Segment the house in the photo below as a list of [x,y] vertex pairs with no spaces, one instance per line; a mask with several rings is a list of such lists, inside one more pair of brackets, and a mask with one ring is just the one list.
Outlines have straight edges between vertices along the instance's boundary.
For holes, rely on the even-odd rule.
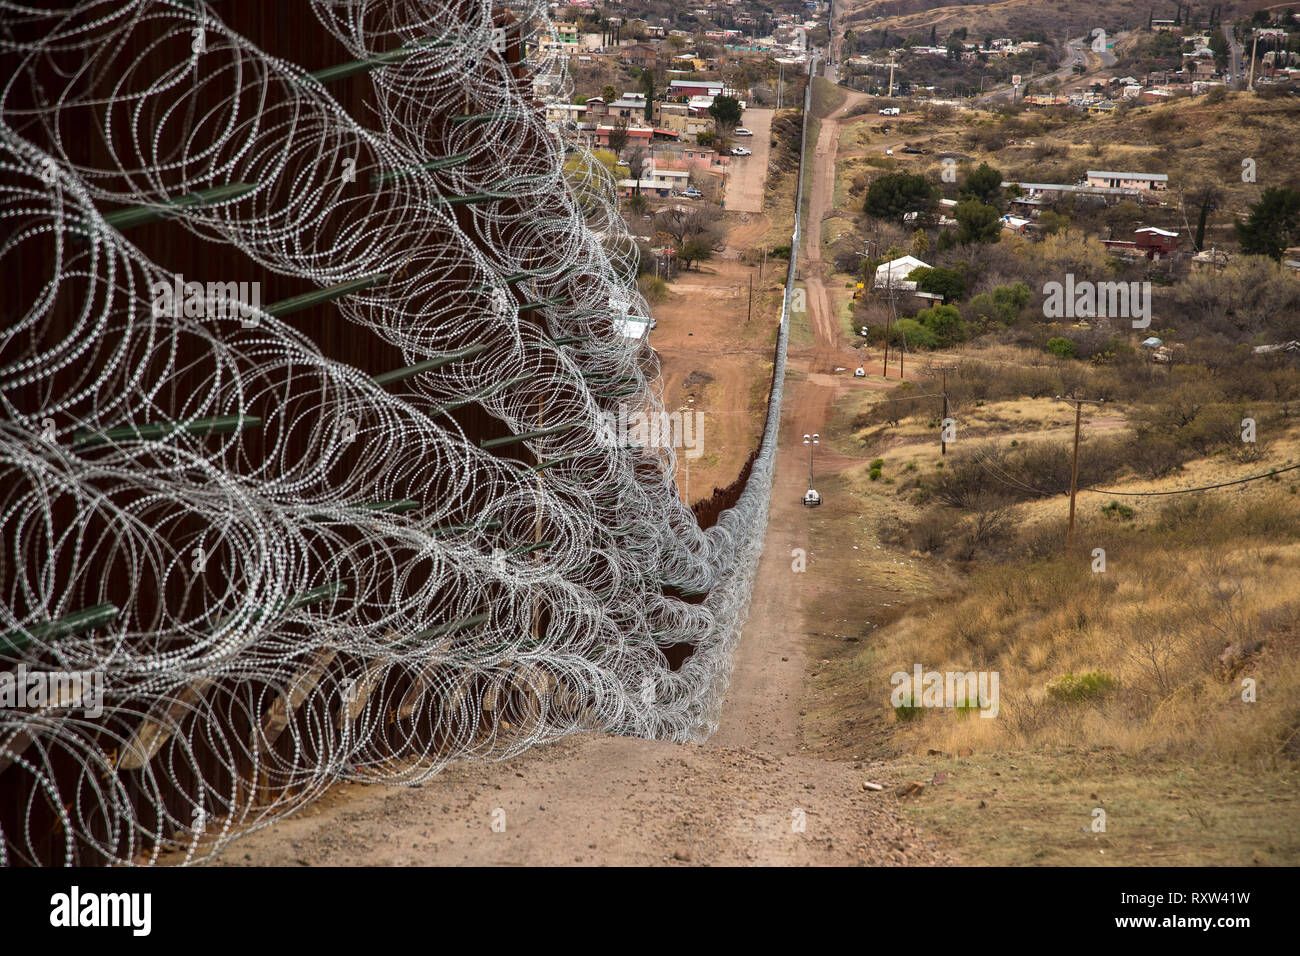
[[1138,249],[1143,251],[1147,258],[1157,262],[1173,253],[1177,249],[1178,233],[1151,227],[1135,230],[1135,244]]
[[728,165],[727,157],[721,157],[715,149],[690,143],[655,143],[651,148],[651,156],[657,164],[661,164],[665,168],[677,167],[697,172],[709,172],[723,169]]
[[912,292],[916,292],[916,282],[907,280],[906,276],[917,268],[931,268],[930,265],[912,256],[908,255],[882,264],[876,269],[875,278],[873,284],[873,289],[894,289]]
[[[626,126],[627,140],[625,150],[641,147],[648,147],[653,138],[654,131],[651,127],[632,126]],[[610,148],[610,136],[614,131],[616,127],[611,123],[610,125],[597,125],[594,132],[596,145],[606,149]]]
[[637,192],[638,186],[642,195],[665,199],[687,188],[691,174],[689,170],[664,168],[648,162],[642,170],[640,180],[620,179],[617,183],[620,195],[624,197],[630,196]]
[[563,126],[572,123],[576,124],[585,118],[586,106],[581,104],[576,104],[555,102],[545,105],[545,115],[547,120],[554,124]]
[[1002,224],[1002,228],[1013,232],[1019,235],[1024,235],[1028,226],[1031,224],[1031,220],[1007,214],[1001,217]]
[[642,69],[652,69],[658,64],[659,52],[656,46],[644,43],[637,43],[620,49],[620,55],[624,62]]
[[620,98],[607,104],[604,116],[620,118],[627,120],[644,117],[646,105],[646,95],[642,93],[624,93]]
[[695,97],[699,96],[712,98],[722,94],[724,87],[724,83],[720,81],[704,80],[672,80],[669,84],[669,95],[673,97]]
[[1087,174],[1087,186],[1116,189],[1131,189],[1145,191],[1161,191],[1168,189],[1168,176],[1164,174],[1155,174],[1128,172],[1098,171],[1089,170]]

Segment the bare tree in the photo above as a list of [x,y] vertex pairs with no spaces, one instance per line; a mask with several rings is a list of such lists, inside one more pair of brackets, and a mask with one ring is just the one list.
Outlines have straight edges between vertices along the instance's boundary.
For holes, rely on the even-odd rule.
[[628,142],[628,130],[626,120],[620,119],[610,131],[608,139],[609,147],[616,157],[620,157]]
[[656,225],[657,229],[671,237],[679,246],[684,245],[691,239],[703,239],[711,246],[717,234],[717,214],[710,206],[674,206],[660,213]]
[[639,196],[641,191],[640,187],[641,177],[649,159],[648,151],[643,146],[636,146],[630,153],[627,161],[629,166],[630,178],[635,182],[634,193]]

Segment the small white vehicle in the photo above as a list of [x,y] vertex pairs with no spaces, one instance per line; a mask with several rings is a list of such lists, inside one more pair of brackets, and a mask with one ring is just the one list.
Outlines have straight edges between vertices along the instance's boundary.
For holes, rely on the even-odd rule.
[[754,135],[752,131],[743,127],[737,127],[734,131],[734,136],[752,136]]
[[878,111],[879,115],[888,116],[896,116],[900,115],[900,107],[893,107],[891,108],[883,108]]
[[806,507],[818,507],[821,503],[821,495],[815,490],[810,488],[804,495],[801,500],[802,505]]
[[886,149],[885,153],[886,153],[887,156],[893,156],[894,154],[892,149]]
[[735,147],[731,150],[733,156],[748,156],[752,155],[752,151],[742,147]]
[[682,197],[690,199],[698,199],[702,197],[702,193],[700,190],[693,188],[688,188],[682,192]]
[[866,375],[864,368],[860,365],[854,372],[854,377],[865,377]]

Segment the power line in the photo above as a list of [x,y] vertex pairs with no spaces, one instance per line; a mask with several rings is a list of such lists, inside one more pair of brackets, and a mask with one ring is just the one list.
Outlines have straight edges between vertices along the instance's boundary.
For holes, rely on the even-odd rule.
[[1193,488],[1164,491],[1144,492],[1128,492],[1091,488],[1084,488],[1079,490],[1102,494],[1106,494],[1126,496],[1164,496],[1197,492],[1216,489],[1251,482],[1298,469],[1300,469],[1300,464],[1275,469],[1267,473],[1236,480]]

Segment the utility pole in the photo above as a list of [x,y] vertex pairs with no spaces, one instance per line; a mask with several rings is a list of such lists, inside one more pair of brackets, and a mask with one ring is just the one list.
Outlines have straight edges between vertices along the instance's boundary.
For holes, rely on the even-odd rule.
[[1056,396],[1056,400],[1063,401],[1074,405],[1076,413],[1074,432],[1073,454],[1071,478],[1069,515],[1067,528],[1066,549],[1070,549],[1072,545],[1075,520],[1077,487],[1081,415],[1082,405],[1103,405],[1105,400],[1092,400],[1068,397]]
[[749,277],[749,284],[748,307],[746,324],[748,325],[752,317],[753,287],[753,276],[752,273]]
[[949,372],[954,372],[958,369],[956,365],[945,365],[941,366],[928,366],[926,373],[932,376],[937,375],[941,376],[942,386],[942,412],[940,426],[940,433],[941,455],[946,455],[946,441],[944,437],[945,431],[943,423],[949,416],[949,401],[946,386],[946,379]]
[[[890,321],[887,317],[882,364],[882,376],[887,379],[888,377],[888,363]],[[893,295],[892,280],[893,272],[891,267],[887,272],[887,295],[889,296],[891,309],[891,316],[893,313]]]

